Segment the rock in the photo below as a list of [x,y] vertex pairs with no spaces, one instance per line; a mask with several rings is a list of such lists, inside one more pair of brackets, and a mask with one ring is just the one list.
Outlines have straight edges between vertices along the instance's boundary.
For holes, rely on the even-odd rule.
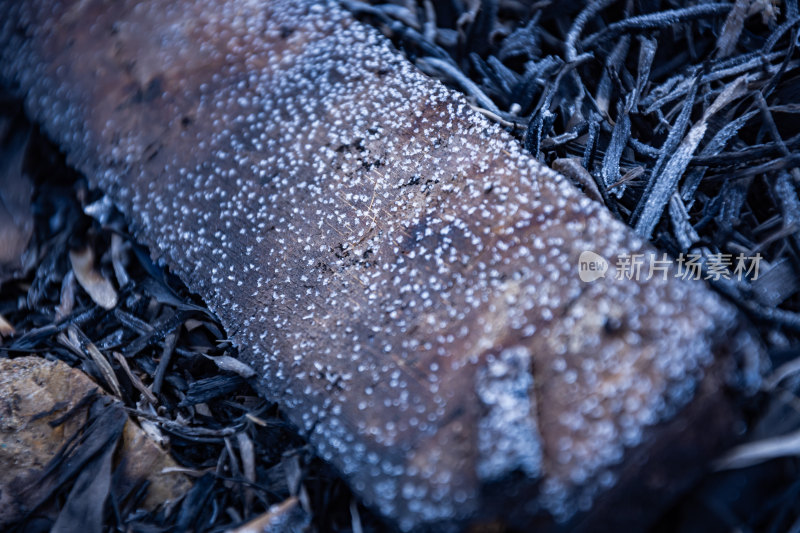
[[0,463],[0,525],[17,518],[15,494],[20,488],[33,481],[70,436],[80,429],[86,422],[86,412],[79,412],[56,427],[51,427],[49,423],[66,413],[87,394],[97,387],[86,376],[63,363],[47,361],[38,357],[25,357],[16,359],[0,359]]
[[[82,401],[93,393],[99,394],[101,389],[79,370],[71,368],[63,362],[46,360],[40,357],[31,356],[12,359],[0,358],[0,525],[8,524],[20,518],[23,509],[33,507],[37,502],[25,498],[37,492],[32,490],[42,477],[47,467],[73,435],[83,430],[89,418],[90,402]],[[143,505],[148,509],[153,509],[164,502],[180,498],[192,484],[183,474],[162,473],[163,469],[178,467],[167,453],[152,442],[134,422],[128,420],[125,424],[114,462],[115,469],[123,468],[116,476],[116,494],[126,494],[127,490],[145,480],[151,482]]]

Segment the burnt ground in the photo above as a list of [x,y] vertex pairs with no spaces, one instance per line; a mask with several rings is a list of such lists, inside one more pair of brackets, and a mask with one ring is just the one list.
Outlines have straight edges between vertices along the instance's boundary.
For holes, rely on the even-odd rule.
[[[349,10],[387,35],[422,70],[466,94],[490,118],[507,127],[541,162],[563,169],[563,158],[575,158],[579,168],[569,176],[590,193],[595,191],[614,214],[673,257],[691,252],[703,258],[704,269],[715,254],[761,254],[759,280],[708,280],[754,321],[772,364],[759,393],[746,401],[751,423],[742,440],[762,444],[800,430],[797,395],[800,381],[794,362],[800,352],[800,200],[797,196],[800,95],[797,42],[800,16],[795,2],[741,1],[731,5],[641,0],[609,2],[420,1],[414,2],[342,2]],[[246,370],[225,363],[236,354],[218,323],[172,274],[151,261],[147,252],[130,239],[122,217],[67,166],[57,149],[27,123],[18,102],[0,97],[0,196],[4,206],[17,205],[3,226],[17,228],[23,268],[1,272],[0,315],[16,332],[4,331],[0,357],[36,354],[81,368],[110,392],[111,388],[85,348],[90,341],[105,353],[120,352],[129,362],[131,373],[117,372],[122,399],[131,417],[155,421],[177,462],[196,473],[197,482],[181,504],[151,513],[140,509],[141,490],[111,497],[105,508],[106,529],[160,531],[172,528],[221,531],[240,524],[294,494],[319,531],[385,531],[388,527],[358,504],[343,482],[312,452],[276,408],[258,397],[245,381]],[[758,446],[738,455],[731,468],[709,473],[661,519],[656,531],[782,531],[800,529],[800,486],[796,448],[789,441],[777,458]],[[112,282],[120,304],[110,312],[97,304],[74,278],[70,251],[93,254],[101,277]],[[46,530],[53,523],[78,474],[67,471],[51,506],[37,509],[14,527],[19,531]],[[75,327],[84,349],[71,349],[62,334]],[[136,377],[153,393],[146,401]],[[245,474],[249,460],[255,464],[255,474]]]

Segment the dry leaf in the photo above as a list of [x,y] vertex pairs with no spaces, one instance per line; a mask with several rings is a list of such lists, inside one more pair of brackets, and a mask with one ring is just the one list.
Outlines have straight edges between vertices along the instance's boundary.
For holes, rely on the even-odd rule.
[[94,255],[90,247],[86,247],[81,251],[70,250],[69,254],[73,270],[76,278],[81,286],[89,295],[94,302],[106,309],[111,309],[115,307],[117,303],[117,293],[110,281],[106,278],[94,268]]
[[235,373],[246,379],[255,375],[256,373],[250,366],[243,362],[230,356],[225,355],[219,356],[211,356],[204,354],[203,355],[208,359],[212,360],[221,370]]
[[16,274],[22,266],[24,255],[33,232],[33,216],[31,208],[31,196],[34,188],[23,170],[23,164],[30,132],[25,131],[12,136],[0,152],[0,283]]
[[800,456],[800,430],[788,434],[764,439],[757,441],[740,445],[732,450],[722,458],[716,462],[715,467],[720,470],[744,468],[776,458],[788,456]]
[[1,314],[0,317],[0,337],[6,337],[14,335],[16,333],[15,329],[12,324],[7,321]]

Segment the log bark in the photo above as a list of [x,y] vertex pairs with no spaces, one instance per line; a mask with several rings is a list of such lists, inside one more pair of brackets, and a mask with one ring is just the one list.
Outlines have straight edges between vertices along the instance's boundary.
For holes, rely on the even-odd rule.
[[470,109],[465,99],[415,71],[383,38],[330,3],[315,5],[299,0],[0,1],[1,76],[25,98],[28,109],[93,185],[105,191],[129,217],[136,236],[208,303],[259,375],[259,390],[282,406],[322,456],[336,466],[362,498],[404,529],[497,521],[522,527],[643,527],[722,445],[731,440],[739,414],[726,388],[740,349],[756,357],[758,349],[735,310],[701,284],[673,278],[618,279],[611,273],[588,284],[578,279],[578,255],[589,249],[612,261],[626,254],[644,254],[645,270],[656,255],[651,247],[558,175],[526,156],[511,137]]

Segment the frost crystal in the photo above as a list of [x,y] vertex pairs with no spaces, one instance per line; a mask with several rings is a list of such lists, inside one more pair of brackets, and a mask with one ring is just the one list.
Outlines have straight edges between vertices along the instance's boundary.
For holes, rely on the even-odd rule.
[[478,447],[481,457],[477,466],[478,475],[488,480],[494,480],[518,468],[531,477],[537,477],[541,469],[541,444],[535,420],[536,409],[533,393],[533,381],[530,369],[530,353],[524,346],[502,350],[499,357],[489,356],[486,365],[477,371],[476,391],[480,399],[488,409],[488,413],[480,421],[478,436]]

